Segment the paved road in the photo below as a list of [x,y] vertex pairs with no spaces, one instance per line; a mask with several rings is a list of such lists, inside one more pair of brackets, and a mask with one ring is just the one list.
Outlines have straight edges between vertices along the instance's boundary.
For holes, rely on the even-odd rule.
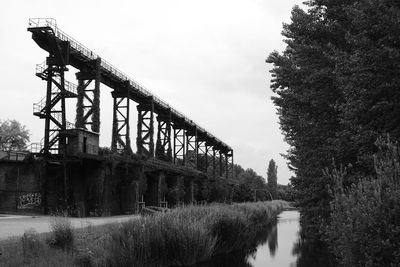
[[[49,232],[50,230],[50,222],[51,216],[20,216],[8,215],[0,214],[0,239],[5,239],[14,236],[19,236],[23,235],[24,231],[31,228],[35,229],[38,233]],[[99,225],[114,222],[122,222],[136,217],[139,215],[123,215],[121,216],[101,217],[79,218],[70,218],[72,223],[73,227],[78,228],[87,226],[88,224],[93,225]]]

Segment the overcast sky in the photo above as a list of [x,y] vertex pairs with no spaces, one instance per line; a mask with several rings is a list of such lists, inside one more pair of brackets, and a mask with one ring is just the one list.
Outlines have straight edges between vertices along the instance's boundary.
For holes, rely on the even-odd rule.
[[[272,50],[282,51],[284,47],[281,34],[283,22],[289,22],[292,7],[296,4],[301,4],[302,0],[196,0],[96,1],[15,0],[3,2],[0,11],[0,120],[15,118],[31,130],[31,142],[39,142],[43,136],[44,121],[32,115],[32,104],[45,97],[46,83],[35,76],[35,64],[43,62],[48,54],[36,45],[27,29],[29,18],[42,17],[56,18],[59,28],[114,65],[233,148],[235,162],[246,168],[251,168],[266,178],[268,162],[272,157],[278,164],[278,183],[287,184],[292,173],[288,170],[285,160],[279,155],[288,149],[280,132],[276,110],[271,101],[269,66],[264,61]],[[111,139],[112,101],[109,88],[101,86],[101,145],[110,146]],[[135,143],[136,116],[132,120],[132,143]],[[69,81],[76,83],[74,74],[76,70],[71,68],[67,76]],[[74,111],[75,100],[68,100],[68,110]],[[74,122],[74,116],[69,114],[69,120]]]

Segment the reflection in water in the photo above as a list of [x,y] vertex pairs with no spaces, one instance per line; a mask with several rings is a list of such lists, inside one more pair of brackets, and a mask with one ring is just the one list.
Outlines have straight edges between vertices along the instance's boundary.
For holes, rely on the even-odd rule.
[[275,225],[272,229],[268,237],[268,246],[271,257],[274,257],[276,252],[276,250],[278,246],[278,230],[277,232],[278,227]]
[[293,267],[305,267],[322,266],[331,267],[335,265],[330,264],[328,251],[326,247],[322,242],[312,241],[310,238],[306,239],[304,231],[300,231],[300,213],[297,211],[284,211],[278,216],[278,221],[267,225],[258,231],[253,248],[246,252],[235,252],[230,254],[217,256],[208,262],[196,265],[196,267],[262,267],[266,266]]
[[328,267],[332,267],[337,265],[334,263],[333,256],[329,252],[327,244],[318,239],[318,231],[316,228],[313,217],[308,216],[305,214],[301,214],[300,219],[301,230],[300,230],[298,239],[293,248],[293,254],[297,256],[296,265],[298,267],[306,267],[304,266],[317,267],[321,266]]

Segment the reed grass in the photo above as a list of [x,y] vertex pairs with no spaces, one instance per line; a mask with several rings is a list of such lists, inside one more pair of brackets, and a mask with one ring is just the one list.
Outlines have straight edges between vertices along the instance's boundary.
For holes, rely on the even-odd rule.
[[[71,237],[68,230],[72,230],[65,221],[58,222],[59,239],[63,245],[57,246],[50,246],[46,240],[55,239],[55,232],[39,235],[35,233],[28,233],[23,241],[5,244],[4,255],[0,257],[0,265],[8,263],[4,266],[47,266],[57,261],[57,266],[187,266],[206,261],[217,255],[234,251],[244,251],[256,246],[260,235],[260,231],[266,232],[266,225],[273,222],[279,212],[286,208],[287,203],[283,201],[231,204],[189,205],[166,212],[148,216],[144,216],[125,222],[73,230]],[[12,259],[11,249],[16,249],[19,259]]]

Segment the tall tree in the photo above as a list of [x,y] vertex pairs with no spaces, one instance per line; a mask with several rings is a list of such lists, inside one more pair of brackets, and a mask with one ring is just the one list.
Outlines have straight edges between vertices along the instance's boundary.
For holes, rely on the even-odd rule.
[[389,133],[395,140],[400,138],[400,80],[398,73],[400,62],[400,22],[400,2],[392,0],[312,0],[305,2],[308,8],[305,12],[297,6],[293,8],[291,22],[284,25],[283,34],[286,38],[287,46],[283,53],[272,52],[266,61],[274,65],[272,71],[272,89],[276,94],[273,100],[278,109],[281,127],[290,148],[286,155],[290,168],[296,173],[291,181],[298,193],[300,205],[310,211],[314,211],[314,219],[328,218],[330,212],[328,186],[333,184],[331,179],[323,174],[323,169],[331,165],[332,161],[349,167],[345,183],[350,184],[361,174],[365,176],[373,175],[372,155],[376,149],[374,142],[381,133]]
[[275,65],[271,71],[273,78],[271,88],[277,94],[272,99],[277,108],[280,121],[281,129],[290,148],[286,155],[289,162],[289,167],[296,175],[290,179],[298,194],[299,204],[310,212],[317,214],[319,218],[329,217],[329,195],[326,184],[332,183],[323,176],[323,170],[337,154],[337,149],[335,144],[337,134],[340,128],[339,113],[336,105],[342,101],[342,94],[337,85],[334,72],[335,67],[333,43],[340,43],[343,38],[338,30],[333,29],[324,19],[324,8],[315,7],[307,12],[296,6],[292,9],[291,24],[284,24],[284,29],[282,33],[286,38],[287,47],[281,55],[275,51],[269,55],[267,62]]
[[26,145],[29,140],[29,130],[27,130],[25,126],[21,125],[18,121],[14,120],[6,120],[4,121],[0,121],[0,149],[7,151],[16,150],[21,150],[25,149]]
[[277,168],[278,168],[274,160],[272,158],[269,162],[267,174],[267,184],[269,192],[270,192],[274,199],[277,197]]

